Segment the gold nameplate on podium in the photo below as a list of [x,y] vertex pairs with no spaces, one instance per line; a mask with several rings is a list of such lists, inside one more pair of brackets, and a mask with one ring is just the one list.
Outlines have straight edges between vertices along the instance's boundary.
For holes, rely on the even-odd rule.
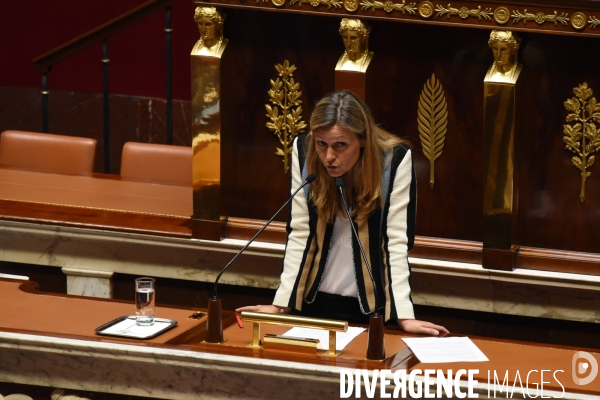
[[[257,348],[262,347],[260,340],[260,324],[266,324],[317,329],[329,330],[329,349],[326,355],[333,356],[337,356],[336,349],[336,332],[345,332],[349,329],[346,321],[323,319],[289,315],[285,314],[274,314],[244,311],[240,314],[243,321],[253,323],[253,338],[250,347]],[[285,345],[312,346],[312,344],[296,339],[285,338]],[[283,337],[278,339],[273,340],[272,336],[268,338],[265,335],[265,342],[270,341],[271,343],[276,342],[283,345]],[[314,345],[316,350],[317,341]]]

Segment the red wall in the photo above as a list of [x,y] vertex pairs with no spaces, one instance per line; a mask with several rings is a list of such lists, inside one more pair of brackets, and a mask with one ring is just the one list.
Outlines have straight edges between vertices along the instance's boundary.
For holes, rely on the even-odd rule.
[[[99,1],[79,0],[1,0],[0,5],[0,85],[41,87],[41,74],[32,62],[34,58],[144,3],[144,0],[103,0]],[[160,12],[114,35],[109,39],[110,93],[164,98],[166,93],[165,63],[165,12]],[[171,7],[172,27],[173,96],[177,99],[190,100],[190,77],[189,54],[199,35],[192,17],[194,8],[190,0],[180,0]],[[102,92],[102,49],[99,43],[54,66],[48,75],[49,89]]]

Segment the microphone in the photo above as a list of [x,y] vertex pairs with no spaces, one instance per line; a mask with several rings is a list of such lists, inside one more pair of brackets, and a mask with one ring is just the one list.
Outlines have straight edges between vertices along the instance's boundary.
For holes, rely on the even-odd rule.
[[367,359],[374,360],[381,360],[385,359],[385,353],[383,327],[383,318],[379,313],[379,299],[376,282],[373,275],[371,267],[368,261],[359,237],[354,226],[346,201],[344,190],[344,183],[342,177],[335,177],[335,185],[339,190],[343,205],[350,223],[351,229],[358,243],[361,254],[366,266],[373,285],[375,296],[375,310],[370,316],[368,335]]
[[247,243],[229,262],[220,272],[214,282],[213,293],[212,297],[208,302],[207,333],[205,342],[210,343],[223,343],[223,338],[222,315],[221,301],[217,294],[218,282],[220,278],[229,267],[246,249],[266,228],[274,219],[291,201],[299,191],[316,179],[316,173],[310,173],[300,187],[296,189],[290,197],[281,207]]

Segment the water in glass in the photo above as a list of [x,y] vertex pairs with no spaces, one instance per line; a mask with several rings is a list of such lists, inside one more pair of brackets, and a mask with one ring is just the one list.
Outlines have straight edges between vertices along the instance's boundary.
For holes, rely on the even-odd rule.
[[154,320],[155,308],[155,295],[154,280],[149,281],[137,279],[136,284],[135,301],[137,321],[137,325],[152,325]]

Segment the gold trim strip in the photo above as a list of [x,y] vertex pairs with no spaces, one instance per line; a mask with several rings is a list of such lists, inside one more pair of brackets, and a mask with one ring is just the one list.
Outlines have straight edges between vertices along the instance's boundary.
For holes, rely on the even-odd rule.
[[311,6],[315,8],[320,6],[321,5],[326,5],[329,10],[333,5],[335,9],[336,8],[341,8],[342,4],[343,4],[342,1],[330,0],[291,0],[289,5],[293,5],[298,4],[300,8],[302,5],[307,3],[311,5]]
[[445,15],[449,18],[451,16],[458,15],[462,19],[466,19],[471,16],[476,17],[481,20],[483,16],[483,18],[487,20],[491,19],[493,14],[491,8],[487,8],[483,10],[481,6],[478,6],[477,9],[469,9],[466,7],[461,7],[460,9],[451,7],[451,4],[448,4],[447,8],[437,4],[435,11],[438,17],[441,17]]
[[546,22],[553,22],[556,26],[559,21],[563,25],[567,25],[570,19],[568,17],[568,13],[562,13],[559,16],[557,11],[554,11],[554,14],[548,15],[540,11],[535,14],[527,12],[527,9],[525,9],[522,14],[519,10],[513,12],[511,16],[513,19],[513,23],[516,24],[523,20],[524,25],[529,21],[534,20],[538,25],[542,25]]
[[[600,20],[595,16],[590,16],[587,22],[583,22],[587,17],[585,13],[580,11],[574,12],[570,18],[568,12],[558,11],[548,14],[542,11],[531,13],[526,8],[522,11],[514,9],[512,15],[506,6],[498,6],[493,9],[494,5],[488,4],[484,6],[479,5],[474,10],[467,7],[452,7],[450,3],[446,6],[438,4],[434,7],[433,2],[425,0],[418,3],[414,2],[408,3],[404,0],[400,3],[396,3],[391,0],[380,1],[374,0],[289,0],[290,7],[297,4],[300,8],[305,4],[309,4],[313,7],[327,6],[327,10],[344,8],[347,12],[352,13],[356,12],[360,6],[362,11],[373,11],[382,10],[388,14],[398,10],[403,14],[428,19],[436,13],[435,18],[457,16],[463,20],[476,16],[479,20],[494,21],[500,26],[507,24],[513,18],[512,23],[517,24],[522,21],[525,26],[528,21],[535,21],[539,26],[547,22],[552,22],[556,25],[560,24],[564,26],[570,25],[576,31],[583,31],[588,26],[592,31],[600,24]],[[272,5],[279,8],[285,5],[286,0],[271,0]],[[254,0],[258,3],[268,0]],[[338,15],[339,10],[332,10]],[[245,0],[239,1],[245,4]]]
[[415,2],[406,4],[406,0],[403,0],[402,3],[395,3],[389,0],[384,1],[386,2],[376,1],[372,2],[368,0],[364,0],[360,3],[362,10],[370,10],[374,11],[378,9],[383,9],[387,13],[394,11],[399,11],[403,13],[415,14],[417,9]]

